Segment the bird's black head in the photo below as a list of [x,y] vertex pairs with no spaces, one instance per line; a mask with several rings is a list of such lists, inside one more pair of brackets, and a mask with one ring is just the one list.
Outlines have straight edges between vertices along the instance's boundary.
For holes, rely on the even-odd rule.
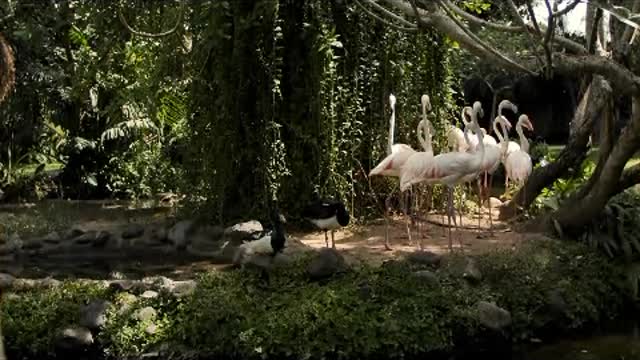
[[344,227],[348,225],[350,220],[350,216],[348,211],[345,206],[344,203],[340,202],[336,205],[336,217],[339,224]]

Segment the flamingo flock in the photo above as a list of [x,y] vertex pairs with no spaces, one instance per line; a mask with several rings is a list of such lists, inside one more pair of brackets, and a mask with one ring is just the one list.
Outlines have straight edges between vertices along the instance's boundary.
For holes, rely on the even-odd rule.
[[[391,110],[387,156],[369,172],[369,176],[379,175],[399,178],[400,190],[402,194],[423,182],[426,186],[443,185],[447,187],[447,205],[449,250],[453,252],[453,241],[451,231],[451,221],[459,234],[453,203],[453,192],[455,187],[477,181],[479,207],[484,202],[488,204],[490,231],[493,227],[491,204],[489,197],[493,175],[502,163],[505,169],[505,192],[511,179],[521,187],[532,171],[532,163],[529,153],[529,144],[523,132],[523,127],[533,132],[533,125],[526,114],[521,114],[515,127],[521,144],[509,140],[508,132],[513,126],[503,114],[505,107],[518,114],[518,107],[506,99],[498,104],[498,114],[492,123],[492,130],[497,135],[497,140],[478,124],[478,118],[485,114],[481,104],[478,100],[471,106],[464,106],[461,112],[462,129],[450,124],[446,129],[449,150],[435,155],[432,145],[434,129],[426,113],[432,109],[428,95],[421,96],[422,117],[417,128],[417,137],[423,151],[417,151],[405,144],[394,144],[395,111],[396,99],[392,93],[389,98]],[[385,249],[391,250],[389,242],[387,210],[389,200],[388,196],[385,206],[386,229],[385,234]],[[407,230],[410,242],[412,242],[411,231],[407,219]],[[418,245],[422,250],[422,239],[419,235]],[[458,236],[461,250],[463,248],[462,239]]]

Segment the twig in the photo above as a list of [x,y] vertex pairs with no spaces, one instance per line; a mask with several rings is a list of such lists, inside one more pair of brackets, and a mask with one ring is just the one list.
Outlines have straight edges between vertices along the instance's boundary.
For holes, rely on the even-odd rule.
[[[534,12],[530,0],[526,0],[526,4],[529,15],[531,18],[533,26],[537,33],[538,37],[542,38],[542,34]],[[513,4],[513,0],[509,1]]]
[[373,1],[369,0],[363,0],[365,1],[373,6],[377,9],[384,13],[386,15],[404,24],[405,26],[410,27],[417,27],[416,25],[408,21],[402,17],[396,14],[382,6]]
[[516,6],[513,0],[508,1],[508,5],[515,20],[520,23],[520,24],[525,31],[527,38],[531,44],[532,48],[532,52],[533,52],[538,62],[540,67],[542,67],[544,63],[541,57],[538,53],[537,48],[538,48],[537,43],[533,38],[524,20],[520,15]]
[[561,10],[553,12],[553,16],[557,18],[562,16],[573,10],[582,0],[574,0],[574,1]]
[[531,75],[535,75],[532,71],[517,63],[511,59],[505,56],[482,40],[457,19],[455,15],[446,5],[443,0],[437,0],[450,19],[470,37],[484,48],[495,56],[515,67]]
[[[555,28],[555,22],[553,13],[554,13],[551,7],[549,0],[545,0],[545,4],[547,8],[549,16],[548,18],[548,22],[546,34],[544,39],[543,46],[547,59],[547,68],[546,75],[547,73],[547,78],[551,78],[553,66],[552,61],[552,54],[551,50],[549,46],[549,42],[554,32]],[[554,0],[555,7],[557,7],[557,2]]]
[[171,29],[164,32],[158,33],[152,33],[142,32],[132,28],[128,23],[125,18],[122,12],[122,2],[118,7],[118,16],[121,22],[125,27],[128,31],[135,35],[145,37],[151,38],[155,38],[164,37],[175,33],[182,22],[182,20],[185,10],[185,3],[186,2],[182,1],[179,15],[175,25]]
[[[370,16],[380,22],[386,25],[402,31],[410,32],[414,32],[418,30],[417,26],[403,19],[402,21],[407,23],[411,26],[404,27],[393,23],[377,15],[370,10],[365,7],[359,0],[354,0],[357,5]],[[394,18],[401,18],[398,16],[385,9],[384,10]],[[381,7],[381,6],[372,2],[368,0],[364,0],[371,4],[375,4],[376,6]]]
[[421,26],[425,27],[426,25],[421,16],[417,7],[415,0],[409,0],[414,11],[415,16],[417,20],[419,26]]

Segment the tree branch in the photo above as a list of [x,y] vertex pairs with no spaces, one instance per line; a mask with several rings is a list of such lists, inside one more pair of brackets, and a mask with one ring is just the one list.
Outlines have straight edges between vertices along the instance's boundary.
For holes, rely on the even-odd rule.
[[[626,27],[621,39],[621,43],[624,45],[628,45],[630,43],[633,33],[637,30],[632,27],[628,26],[629,27]],[[632,10],[633,13],[637,13],[640,12],[640,0],[636,0],[633,5]]]
[[410,22],[398,15],[388,10],[374,1],[367,1],[374,7],[393,19],[398,21],[404,24],[405,26],[410,27],[417,27],[416,25]]
[[525,33],[529,41],[532,48],[531,49],[539,63],[540,68],[543,68],[544,62],[538,53],[537,49],[538,47],[536,42],[531,35],[531,30],[530,32],[523,18],[521,17],[515,4],[512,0],[508,1],[508,5],[515,20],[520,24],[522,29],[527,29]]
[[621,176],[620,180],[615,190],[614,191],[614,195],[616,195],[635,185],[640,183],[640,163],[626,169]]
[[564,8],[563,9],[553,13],[553,16],[556,18],[563,16],[574,9],[581,1],[582,0],[574,0],[573,2],[569,4]]
[[[365,7],[359,0],[354,0],[358,7],[359,7],[364,11],[370,16],[376,20],[386,25],[401,31],[412,32],[416,32],[418,29],[414,24],[408,23],[412,26],[408,27],[403,27],[399,25],[394,24],[391,22],[377,15],[370,10]],[[367,0],[364,0],[369,2],[370,4],[374,4],[374,3]],[[397,15],[393,14],[395,19]],[[388,13],[392,13],[385,9]],[[405,22],[407,20],[401,19]],[[375,5],[380,6],[376,4]]]
[[[533,26],[539,38],[542,38],[542,34],[534,12],[530,0],[526,1],[527,10],[532,21]],[[510,3],[514,6],[513,0],[509,0]]]
[[592,25],[590,34],[589,34],[587,50],[589,54],[594,54],[597,46],[598,38],[597,33],[598,35],[599,24],[602,18],[602,13],[603,15],[602,9],[598,8],[594,17],[593,25]]
[[176,32],[179,26],[181,25],[183,16],[185,11],[185,1],[181,2],[181,6],[179,15],[175,25],[171,29],[164,32],[158,33],[152,33],[142,32],[132,28],[128,23],[125,18],[122,12],[122,3],[118,8],[118,16],[120,21],[127,30],[133,34],[139,36],[151,38],[158,38],[167,36],[172,34]]
[[544,48],[547,60],[547,69],[546,73],[548,78],[551,78],[553,66],[552,57],[552,53],[551,49],[549,45],[550,40],[555,30],[555,21],[553,13],[549,0],[545,0],[545,4],[547,8],[549,16],[548,17],[548,22],[546,34],[543,43],[543,48]]
[[507,57],[503,55],[497,50],[492,47],[483,41],[472,32],[463,24],[458,20],[453,12],[447,8],[443,1],[438,0],[438,2],[441,6],[450,19],[472,39],[478,44],[495,57],[499,58],[504,62],[509,64],[513,67],[532,75],[535,74],[530,70],[519,64]]

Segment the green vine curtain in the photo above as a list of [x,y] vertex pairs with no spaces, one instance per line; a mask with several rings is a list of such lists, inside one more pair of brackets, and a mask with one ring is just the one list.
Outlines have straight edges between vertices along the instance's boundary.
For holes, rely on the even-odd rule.
[[[194,37],[192,110],[186,167],[187,191],[193,201],[193,209],[200,209],[217,221],[226,222],[263,215],[269,200],[276,200],[284,214],[295,219],[300,208],[317,196],[342,198],[357,218],[380,210],[365,174],[385,156],[390,112],[388,99],[390,91],[398,98],[395,142],[402,142],[417,148],[416,127],[420,118],[420,96],[426,92],[431,98],[434,111],[429,115],[438,133],[435,146],[438,151],[444,144],[443,125],[454,116],[449,60],[451,48],[447,40],[434,33],[420,34],[401,33],[382,26],[362,13],[349,1],[299,0],[212,1],[194,9],[192,20]],[[370,179],[375,193],[385,193],[394,189],[394,182],[384,179]]]

